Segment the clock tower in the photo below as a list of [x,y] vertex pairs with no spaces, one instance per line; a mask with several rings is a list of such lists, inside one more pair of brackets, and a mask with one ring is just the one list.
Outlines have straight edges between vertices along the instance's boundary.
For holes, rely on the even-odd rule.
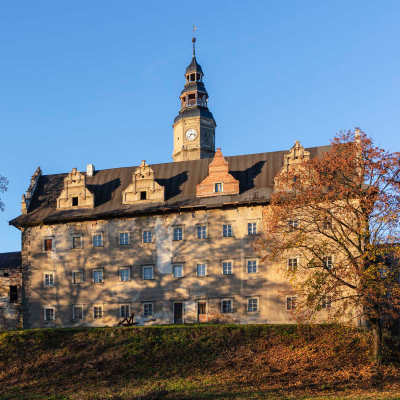
[[181,105],[181,109],[173,124],[174,134],[174,150],[172,156],[175,162],[180,161],[193,160],[205,158],[213,158],[215,151],[215,133],[216,123],[212,114],[207,107],[208,99],[208,95],[203,82],[203,72],[201,66],[197,63],[195,55],[195,43],[196,39],[193,36],[193,56],[190,65],[186,68],[185,77],[185,86],[180,95]]

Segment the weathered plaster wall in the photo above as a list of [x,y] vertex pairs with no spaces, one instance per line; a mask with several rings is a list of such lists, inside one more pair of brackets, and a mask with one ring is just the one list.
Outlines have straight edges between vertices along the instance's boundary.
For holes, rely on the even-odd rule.
[[[21,283],[22,285],[21,269],[2,268],[0,271],[0,330],[7,329],[16,329],[22,327],[22,316],[21,293]],[[18,300],[16,301],[10,302],[10,286],[16,286],[17,290]]]

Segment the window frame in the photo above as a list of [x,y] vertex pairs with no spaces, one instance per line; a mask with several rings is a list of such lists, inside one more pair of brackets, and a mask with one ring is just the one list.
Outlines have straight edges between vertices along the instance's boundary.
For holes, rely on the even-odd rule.
[[[246,258],[246,273],[249,274],[258,274],[259,272],[259,260],[256,258]],[[255,262],[255,272],[249,272],[249,262]]]
[[[323,259],[324,269],[328,269],[330,272],[333,269],[334,265],[334,256],[332,255],[325,255],[327,256],[323,256]],[[331,264],[329,268],[329,260]]]
[[[226,260],[222,260],[221,263],[222,271],[222,275],[234,275],[234,268],[233,261],[232,259],[228,259]],[[231,272],[225,274],[224,271],[224,264],[228,264],[228,263],[232,264],[230,266]]]
[[[142,243],[148,244],[149,243],[153,243],[154,234],[153,229],[143,229],[142,232]],[[145,242],[145,233],[150,233],[150,241],[146,240]]]
[[[196,225],[196,239],[199,240],[203,240],[208,239],[208,228],[207,224],[200,224]],[[205,235],[204,237],[199,237],[199,230],[200,228],[202,233],[203,231],[204,229],[205,231]],[[200,235],[202,236],[202,234]]]
[[327,295],[322,301],[321,307],[322,309],[326,309],[330,310],[332,307],[332,297],[331,295]]
[[[184,265],[181,263],[177,263],[179,264],[173,264],[172,267],[172,274],[173,278],[180,279],[178,278],[183,278],[184,276]],[[180,266],[181,270],[181,276],[176,276],[175,273],[175,268],[179,268]]]
[[[104,284],[105,279],[104,278],[104,268],[94,268],[96,269],[92,269],[92,284]],[[95,282],[95,272],[101,272],[102,276],[102,280],[98,282]]]
[[[71,248],[74,249],[81,249],[83,248],[83,244],[82,235],[80,234],[76,234],[72,235],[72,244]],[[79,239],[80,245],[77,247],[75,247],[75,239]]]
[[[234,298],[221,298],[220,305],[220,310],[221,314],[230,314],[234,312],[233,299]],[[223,302],[225,302],[228,301],[232,304],[231,305],[230,311],[224,311]]]
[[[260,308],[260,301],[259,297],[253,296],[247,298],[247,313],[255,313],[259,312]],[[256,301],[256,309],[254,310],[255,309],[250,310],[250,302],[252,301]]]
[[[55,285],[55,271],[44,271],[43,274],[43,283],[44,287],[54,287]],[[51,275],[53,276],[52,280],[52,284],[46,284],[46,275]]]
[[[103,305],[99,304],[94,304],[93,307],[93,315],[92,313],[93,319],[103,319],[104,317],[104,310]],[[101,311],[101,316],[96,317],[96,310],[94,309],[99,308]]]
[[[207,262],[202,263],[200,262],[196,262],[196,276],[198,277],[202,277],[207,276]],[[204,266],[204,275],[199,275],[199,269],[198,267],[200,266]]]
[[[93,233],[92,236],[92,248],[100,248],[104,247],[104,240],[103,233],[97,232],[99,233]],[[95,245],[95,237],[98,237],[96,236],[100,236],[101,244],[99,245]]]
[[[184,239],[184,230],[182,226],[176,226],[174,227],[173,228],[173,241],[183,241]],[[180,239],[178,234],[178,238],[176,238],[175,232],[178,230],[180,230]]]
[[[154,317],[155,312],[154,308],[154,301],[146,301],[142,303],[142,317]],[[151,306],[151,314],[146,314],[145,311],[145,306]]]
[[[130,237],[130,232],[122,231],[118,233],[118,242],[119,246],[127,246],[131,244]],[[127,235],[127,243],[122,243],[121,239],[121,235]]]
[[[293,273],[297,271],[300,265],[300,256],[292,256],[287,259],[287,271]],[[296,260],[296,265],[290,265],[290,264],[292,260]]]
[[[213,186],[214,189],[214,193],[223,193],[224,189],[223,191],[224,187],[223,182],[215,182]],[[217,185],[220,185],[220,190],[217,190]]]
[[[223,222],[222,229],[222,237],[234,237],[233,230],[233,226],[232,224],[224,223]],[[230,235],[226,235],[224,234],[225,230],[224,229],[225,227],[229,227],[229,229],[227,229],[227,233],[229,230],[230,228]]]
[[[71,271],[71,283],[74,285],[80,285],[84,283],[84,270],[82,269],[80,270],[75,270]],[[77,273],[81,273],[81,282],[77,283],[78,282],[74,282],[74,274]]]
[[[120,304],[119,311],[119,317],[122,318],[129,318],[131,314],[131,309],[130,304],[126,303],[122,304]],[[125,307],[125,314],[126,312],[126,307],[128,311],[128,314],[123,315],[122,312],[122,308]]]
[[[247,221],[247,236],[253,236],[258,234],[258,225],[257,221]],[[250,231],[250,225],[252,225],[252,228],[250,233]],[[253,231],[254,226],[255,228],[255,232]]]
[[288,219],[288,227],[290,232],[294,232],[295,230],[299,228],[299,222],[298,218]]
[[[127,282],[131,281],[131,268],[129,267],[120,267],[118,271],[119,281],[120,282]],[[128,279],[124,280],[122,280],[121,272],[123,271],[128,271]]]
[[[84,319],[84,309],[83,305],[79,304],[74,304],[72,307],[72,316],[74,321],[83,321]],[[78,309],[76,308],[81,308],[82,310],[82,318],[76,318],[76,314],[75,309]]]
[[[53,251],[54,249],[54,236],[50,236],[52,237],[43,237],[42,240],[42,248],[44,252]],[[46,249],[46,241],[49,241],[47,240],[51,240],[51,249]]]
[[[149,264],[147,265],[142,265],[142,280],[146,280],[150,281],[154,280],[154,265]],[[151,267],[152,273],[152,277],[150,278],[145,278],[145,269],[150,269]]]
[[[44,321],[46,322],[50,322],[55,320],[55,307],[54,307],[46,306],[48,307],[44,307]],[[47,319],[47,310],[52,310],[52,315],[50,319]]]
[[[286,311],[292,311],[296,309],[297,309],[297,296],[286,296]],[[294,300],[294,307],[293,304],[293,298]],[[290,305],[289,303],[290,300]]]

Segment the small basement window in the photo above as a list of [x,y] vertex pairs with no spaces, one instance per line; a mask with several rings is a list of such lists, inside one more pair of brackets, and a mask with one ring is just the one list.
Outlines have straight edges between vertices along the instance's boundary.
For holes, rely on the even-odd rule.
[[141,191],[140,194],[140,200],[146,200],[147,198],[147,192],[145,191]]
[[18,290],[17,286],[10,286],[10,302],[14,302],[18,301]]
[[73,197],[72,200],[72,206],[78,206],[78,197]]

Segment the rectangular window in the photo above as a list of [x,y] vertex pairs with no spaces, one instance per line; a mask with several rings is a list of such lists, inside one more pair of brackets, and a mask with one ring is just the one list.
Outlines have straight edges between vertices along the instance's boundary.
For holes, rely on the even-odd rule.
[[10,285],[10,289],[9,296],[10,302],[17,302],[18,300],[18,288],[19,287]]
[[129,245],[129,233],[120,233],[120,245]]
[[257,261],[255,260],[248,260],[247,263],[247,272],[250,273],[257,273]]
[[223,225],[223,237],[232,237],[232,225]]
[[150,231],[143,231],[143,243],[151,243],[152,241],[152,231],[148,230]]
[[130,306],[128,305],[121,305],[120,308],[120,316],[121,318],[125,318],[130,316]]
[[204,264],[197,264],[197,276],[205,276],[206,274],[206,265]]
[[45,308],[44,311],[44,315],[45,321],[50,321],[55,319],[55,317],[54,308]]
[[173,267],[173,275],[175,278],[180,277],[184,276],[183,275],[183,267],[182,265],[178,265]]
[[221,192],[223,191],[222,187],[222,183],[216,183],[215,186],[215,193]]
[[326,230],[331,228],[332,226],[332,219],[329,217],[325,217],[322,221],[322,222],[321,226],[323,230]]
[[47,286],[54,286],[54,273],[45,273],[44,278],[44,285]]
[[153,316],[153,303],[144,303],[143,306],[143,316],[149,317],[147,316]]
[[198,226],[197,229],[197,238],[200,239],[205,239],[206,237],[206,232],[207,234],[206,227],[207,226]]
[[174,239],[175,241],[179,241],[183,240],[183,229],[181,228],[175,228],[174,231]]
[[75,284],[82,284],[83,282],[83,272],[81,271],[73,271],[72,274],[72,283]]
[[83,307],[81,306],[73,306],[73,319],[76,320],[82,320],[83,318]]
[[141,191],[140,194],[140,200],[146,200],[147,198],[147,192],[145,191]]
[[248,312],[257,312],[258,310],[258,299],[248,299]]
[[223,262],[223,273],[224,275],[228,275],[233,273],[232,266],[232,262]]
[[298,262],[298,258],[289,258],[288,261],[288,271],[295,272],[296,272],[299,263]]
[[73,237],[73,248],[82,248],[82,239],[79,235],[79,237]]
[[101,247],[103,246],[102,239],[102,235],[94,235],[93,238],[93,247]]
[[94,270],[93,273],[93,282],[96,283],[102,283],[103,281],[103,271],[101,270]]
[[120,280],[122,282],[129,281],[130,279],[130,269],[128,268],[124,268],[119,270]]
[[286,309],[288,310],[292,310],[296,309],[296,299],[297,301],[296,297],[287,297],[287,302]]
[[146,280],[152,280],[153,278],[153,266],[146,266],[148,267],[143,267],[143,279]]
[[288,222],[289,230],[291,231],[295,231],[293,230],[297,229],[299,224],[297,219],[292,219],[294,220],[289,220]]
[[331,304],[332,298],[331,296],[327,296],[323,299],[322,304],[322,308],[326,309],[330,309],[331,308]]
[[103,307],[101,306],[94,306],[93,309],[93,316],[95,319],[99,319],[103,318]]
[[73,197],[72,200],[72,206],[78,206],[78,197]]
[[47,251],[52,251],[52,239],[45,239],[44,242],[44,250]]
[[333,257],[331,256],[327,256],[323,257],[323,260],[325,268],[330,269],[328,270],[332,269],[333,265]]
[[229,313],[233,312],[232,301],[232,300],[228,299],[230,300],[222,300],[221,303],[221,312],[224,313]]
[[248,235],[253,235],[257,234],[257,224],[254,222],[250,223],[248,223]]

